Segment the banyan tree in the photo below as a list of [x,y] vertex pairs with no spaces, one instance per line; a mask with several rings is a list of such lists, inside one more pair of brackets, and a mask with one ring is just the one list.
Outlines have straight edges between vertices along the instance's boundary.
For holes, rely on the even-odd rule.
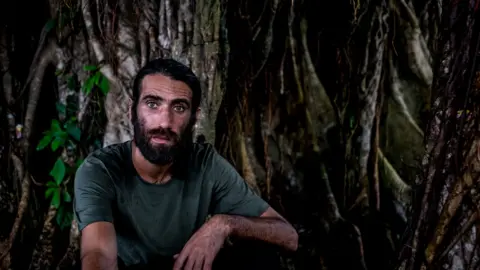
[[131,1],[81,0],[5,1],[0,2],[0,118],[0,269],[69,269],[79,265],[79,233],[72,215],[72,185],[76,168],[88,154],[100,147],[132,139],[132,128],[128,114],[133,76],[148,60],[160,57],[176,59],[191,67],[202,82],[202,113],[195,130],[196,139],[210,143],[235,166],[247,183],[295,226],[300,235],[300,247],[295,255],[279,253],[285,269],[475,269],[479,267],[478,229],[479,111],[477,107],[480,79],[478,75],[479,1],[385,0],[314,1],[310,0],[135,0]]

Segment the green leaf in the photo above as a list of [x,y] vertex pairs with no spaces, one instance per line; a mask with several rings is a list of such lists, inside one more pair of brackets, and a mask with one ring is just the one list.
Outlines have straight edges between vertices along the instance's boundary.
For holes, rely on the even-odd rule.
[[96,77],[92,76],[88,78],[83,85],[83,87],[82,88],[85,93],[88,94],[91,92],[95,84],[95,78]]
[[59,102],[56,102],[56,108],[57,112],[63,115],[67,114],[66,113],[66,106],[63,104]]
[[65,139],[69,138],[68,137],[68,136],[67,132],[61,129],[58,131],[53,132],[53,134],[55,137],[59,137]]
[[51,31],[55,26],[56,21],[54,20],[56,19],[50,19],[50,21],[49,19],[45,25],[45,28],[44,28],[47,33]]
[[101,79],[100,84],[98,84],[99,87],[104,95],[106,95],[109,91],[109,83],[108,79],[104,76],[102,75]]
[[93,65],[85,65],[84,67],[84,71],[93,71],[97,69],[97,66]]
[[73,90],[75,90],[77,85],[77,82],[75,77],[74,76],[70,76],[67,81],[67,85],[68,89]]
[[61,131],[63,129],[61,129],[59,121],[56,119],[52,119],[51,124],[51,130],[55,132]]
[[66,130],[69,135],[73,137],[76,141],[80,141],[81,135],[81,131],[74,123],[70,122],[69,121],[66,125]]
[[95,85],[97,85],[98,87],[101,77],[103,76],[101,72],[99,71],[98,71],[94,74],[93,78],[94,78]]
[[52,187],[48,188],[45,192],[45,197],[46,199],[50,198],[53,194],[58,188],[56,187]]
[[73,219],[73,213],[70,211],[64,211],[64,215],[62,224],[60,225],[62,229],[70,227]]
[[76,114],[78,110],[78,106],[77,108],[76,104],[70,103],[67,105],[67,109],[66,111],[67,115],[69,115]]
[[349,121],[350,128],[354,128],[355,124],[355,117],[353,114],[350,118],[350,123]]
[[51,141],[52,139],[52,137],[50,133],[47,133],[40,141],[36,148],[37,151],[44,149]]
[[52,151],[56,151],[59,147],[64,145],[66,140],[65,140],[64,136],[56,136],[51,145],[51,147]]
[[72,199],[68,191],[64,190],[63,195],[64,195],[63,198],[65,202],[71,202],[72,200]]
[[46,185],[47,187],[58,188],[58,186],[56,182],[49,180],[51,181],[48,181]]
[[64,207],[63,205],[59,207],[56,215],[56,221],[59,226],[62,226],[64,218],[64,214],[65,212]]
[[50,172],[50,174],[54,179],[58,186],[59,185],[60,185],[63,180],[65,176],[66,168],[64,163],[60,156],[55,163],[54,166]]
[[57,189],[53,194],[53,195],[51,203],[55,208],[59,208],[60,204],[60,189]]
[[76,162],[76,166],[77,168],[83,163],[84,159],[79,158]]

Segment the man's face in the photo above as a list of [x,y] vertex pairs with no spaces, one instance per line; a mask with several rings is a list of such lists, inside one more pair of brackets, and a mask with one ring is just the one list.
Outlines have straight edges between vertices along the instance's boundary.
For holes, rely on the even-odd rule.
[[164,165],[173,161],[184,147],[191,143],[192,138],[192,130],[194,123],[191,119],[192,113],[192,90],[183,82],[174,80],[161,74],[155,74],[144,77],[141,91],[135,111],[132,116],[132,120],[134,128],[134,139],[137,146],[145,158],[153,164]]

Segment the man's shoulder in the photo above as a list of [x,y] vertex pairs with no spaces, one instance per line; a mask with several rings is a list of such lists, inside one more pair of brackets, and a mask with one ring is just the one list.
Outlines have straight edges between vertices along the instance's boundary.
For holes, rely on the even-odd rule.
[[208,143],[195,143],[193,146],[191,165],[195,170],[200,172],[207,173],[220,174],[226,171],[234,170],[233,165],[220,153],[217,150],[212,144]]
[[105,146],[96,150],[92,152],[86,157],[84,162],[94,164],[100,164],[105,167],[105,169],[109,170],[113,170],[117,168],[125,168],[125,163],[128,157],[128,150],[130,146],[130,141],[118,143]]
[[212,144],[208,143],[193,143],[191,154],[191,160],[194,164],[195,166],[199,166],[203,167],[211,165],[212,161],[215,159],[218,154],[215,148]]
[[92,152],[85,158],[83,163],[79,167],[76,172],[75,183],[76,188],[80,188],[93,185],[105,187],[110,185],[111,181],[117,183],[119,179],[122,179],[125,174],[125,168],[129,168],[126,165],[128,161],[128,150],[130,146],[129,142],[124,142],[106,146]]

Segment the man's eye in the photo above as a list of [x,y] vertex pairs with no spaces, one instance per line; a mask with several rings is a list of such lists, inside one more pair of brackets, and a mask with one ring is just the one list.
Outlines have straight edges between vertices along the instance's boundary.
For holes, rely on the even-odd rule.
[[176,105],[178,106],[174,106],[174,110],[177,112],[184,112],[185,111],[185,107],[180,105]]
[[158,105],[154,102],[148,102],[146,103],[149,108],[156,108],[157,106]]

